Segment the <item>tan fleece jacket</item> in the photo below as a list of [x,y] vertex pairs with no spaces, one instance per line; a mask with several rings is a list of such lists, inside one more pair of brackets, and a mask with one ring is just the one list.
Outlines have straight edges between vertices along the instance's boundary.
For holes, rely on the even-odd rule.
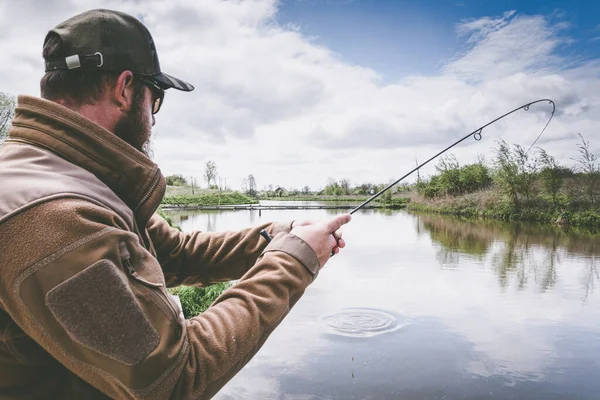
[[[0,330],[0,398],[28,399],[43,398],[193,399],[210,398],[250,360],[315,278],[320,264],[310,246],[289,232],[291,223],[262,225],[237,232],[184,234],[170,227],[155,212],[165,192],[165,181],[158,167],[147,157],[101,127],[63,106],[37,98],[21,96],[8,139],[0,151]],[[181,318],[177,304],[167,295],[166,286],[203,285],[239,278],[205,313],[188,321]],[[268,246],[258,232],[266,228],[275,238]]]

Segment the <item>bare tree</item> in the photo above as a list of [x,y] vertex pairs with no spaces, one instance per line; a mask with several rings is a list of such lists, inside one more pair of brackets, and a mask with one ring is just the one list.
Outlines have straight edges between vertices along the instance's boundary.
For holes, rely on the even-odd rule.
[[211,184],[211,182],[215,182],[215,180],[217,176],[217,167],[214,161],[213,161],[208,160],[205,164],[205,170],[204,177],[207,183],[208,188],[210,188]]
[[341,187],[342,194],[347,195],[350,193],[350,180],[346,179],[342,179],[339,183],[340,189]]
[[256,196],[257,193],[256,188],[256,181],[253,175],[251,174],[250,174],[247,179],[247,193],[248,195],[253,197]]
[[196,194],[195,193],[195,186],[197,186],[196,178],[192,177],[190,178],[190,182],[192,190],[192,195]]

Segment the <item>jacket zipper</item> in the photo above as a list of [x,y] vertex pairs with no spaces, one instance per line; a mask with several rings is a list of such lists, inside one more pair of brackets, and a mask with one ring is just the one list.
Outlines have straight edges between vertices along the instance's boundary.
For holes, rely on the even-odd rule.
[[136,281],[140,283],[139,287],[144,292],[150,295],[155,300],[155,304],[174,322],[178,322],[179,318],[179,312],[177,312],[169,300],[155,292],[157,288],[164,296],[168,296],[162,289],[163,285],[151,282],[148,281],[139,275],[132,266],[129,258],[123,258],[122,262],[130,276]]
[[153,183],[150,188],[148,192],[143,196],[141,200],[136,207],[134,211],[136,211],[140,208],[142,204],[146,202],[151,195],[158,186],[160,182],[160,175],[157,173],[155,176]]

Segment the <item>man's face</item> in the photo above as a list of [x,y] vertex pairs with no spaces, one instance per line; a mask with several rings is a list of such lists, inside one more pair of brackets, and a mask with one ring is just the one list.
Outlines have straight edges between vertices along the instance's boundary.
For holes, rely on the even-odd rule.
[[144,85],[136,88],[132,106],[127,114],[122,117],[116,124],[114,133],[119,137],[138,150],[149,156],[151,151],[150,146],[151,129],[155,121],[152,112],[152,94],[149,88]]

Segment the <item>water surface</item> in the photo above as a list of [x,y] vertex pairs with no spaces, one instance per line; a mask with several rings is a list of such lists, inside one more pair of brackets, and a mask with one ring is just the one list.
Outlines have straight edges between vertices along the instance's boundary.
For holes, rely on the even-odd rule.
[[[425,215],[413,215],[405,211],[366,210],[357,214],[343,232],[349,246],[339,255],[332,258],[296,306],[250,362],[215,398],[226,399],[600,399],[600,296],[597,290],[599,280],[600,240],[588,234],[562,231],[536,225],[489,222],[471,222],[453,218]],[[170,217],[186,231],[197,229],[205,231],[238,229],[272,220],[311,219],[328,218],[335,210],[291,210],[263,211],[239,210],[235,211],[171,212]]]

